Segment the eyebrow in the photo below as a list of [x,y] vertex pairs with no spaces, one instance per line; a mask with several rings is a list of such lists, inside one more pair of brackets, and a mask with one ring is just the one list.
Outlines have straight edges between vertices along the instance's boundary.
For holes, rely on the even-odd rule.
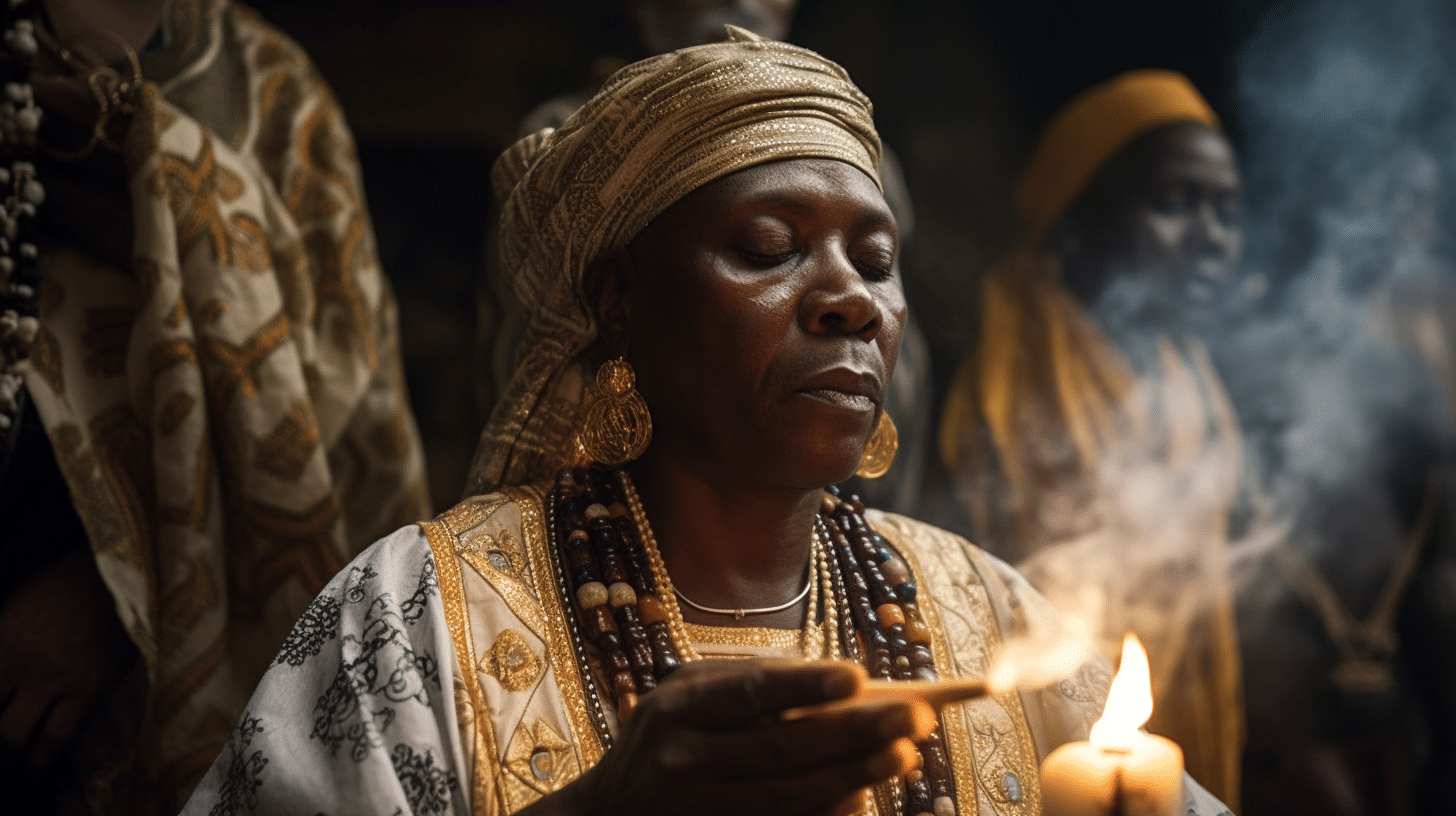
[[[766,207],[778,209],[798,214],[815,209],[818,205],[802,197],[796,189],[776,189],[752,196],[742,203],[742,207]],[[860,210],[855,222],[860,228],[885,226],[893,228],[898,236],[898,224],[888,204],[884,203],[883,207],[848,205]]]

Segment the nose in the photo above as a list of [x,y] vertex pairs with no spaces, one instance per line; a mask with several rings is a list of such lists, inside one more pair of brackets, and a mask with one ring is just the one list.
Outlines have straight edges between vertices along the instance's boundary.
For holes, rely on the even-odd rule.
[[1195,255],[1227,259],[1234,255],[1238,226],[1226,221],[1216,202],[1204,201],[1198,206],[1189,234],[1189,250]]
[[855,336],[866,341],[872,340],[880,333],[884,320],[881,305],[867,280],[842,251],[824,253],[809,274],[808,285],[800,304],[800,322],[806,331],[820,334],[835,333]]

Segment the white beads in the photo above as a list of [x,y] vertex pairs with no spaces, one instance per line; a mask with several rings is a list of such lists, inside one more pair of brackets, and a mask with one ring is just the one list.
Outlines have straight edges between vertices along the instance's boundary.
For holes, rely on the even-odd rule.
[[19,376],[10,372],[0,373],[0,409],[7,413],[12,413],[19,409],[16,398],[19,393],[23,383]]
[[589,610],[607,604],[609,600],[609,593],[607,587],[599,581],[591,581],[580,586],[577,591],[579,604],[582,609]]
[[20,55],[26,57],[34,57],[38,52],[38,43],[35,37],[33,21],[26,19],[16,21],[13,28],[5,32],[4,39],[6,45]]
[[622,582],[615,582],[608,589],[610,606],[614,609],[627,605],[631,605],[635,604],[637,599],[635,591],[629,584]]

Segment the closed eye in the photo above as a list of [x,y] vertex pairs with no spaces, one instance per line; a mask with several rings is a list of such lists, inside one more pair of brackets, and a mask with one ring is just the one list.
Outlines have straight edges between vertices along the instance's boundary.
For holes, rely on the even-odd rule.
[[740,248],[739,253],[751,266],[763,269],[771,269],[787,263],[795,257],[798,253],[792,250],[774,253],[757,252]]

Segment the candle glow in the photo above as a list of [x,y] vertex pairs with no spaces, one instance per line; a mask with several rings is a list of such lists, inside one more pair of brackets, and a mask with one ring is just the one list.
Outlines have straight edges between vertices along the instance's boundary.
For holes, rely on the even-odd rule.
[[1153,711],[1153,704],[1149,662],[1146,652],[1135,634],[1127,634],[1124,640],[1120,665],[1112,681],[1102,716],[1091,728],[1088,740],[1094,747],[1106,750],[1128,750],[1139,730],[1150,718]]
[[1183,776],[1182,751],[1170,739],[1138,730],[1151,718],[1153,704],[1148,657],[1135,636],[1129,634],[1124,641],[1122,662],[1112,682],[1102,717],[1093,725],[1088,741],[1068,743],[1055,748],[1042,764],[1043,811],[1046,816],[1088,816],[1095,813],[1116,816],[1177,816],[1183,812]]

